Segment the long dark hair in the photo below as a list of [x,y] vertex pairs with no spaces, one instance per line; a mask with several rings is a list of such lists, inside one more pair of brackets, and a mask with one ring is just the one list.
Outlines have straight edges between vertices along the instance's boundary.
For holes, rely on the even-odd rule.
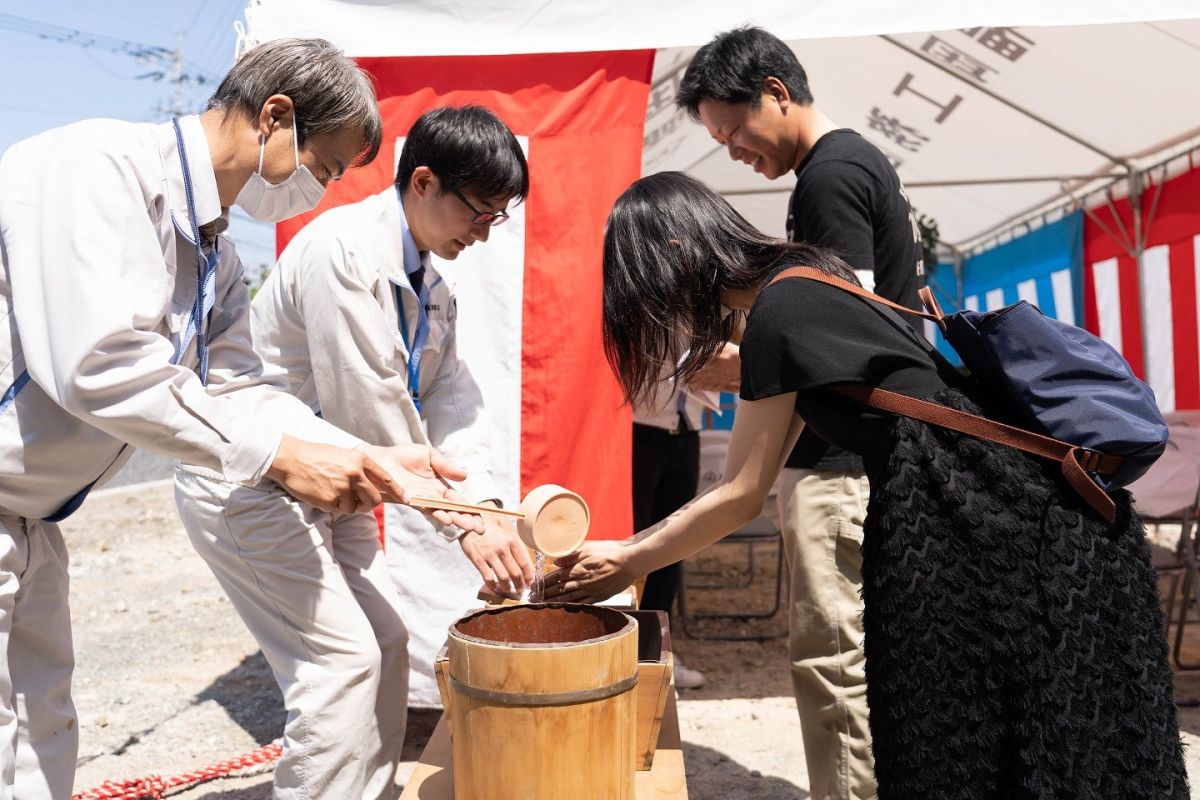
[[760,289],[775,266],[810,265],[858,284],[851,268],[827,250],[801,243],[793,243],[767,236],[750,224],[725,200],[695,178],[679,172],[664,172],[639,179],[618,198],[608,219],[603,251],[603,332],[606,357],[621,383],[626,401],[635,403],[651,396],[656,384],[667,377],[686,383],[717,354],[734,332],[738,314],[723,317],[721,299],[723,290]]

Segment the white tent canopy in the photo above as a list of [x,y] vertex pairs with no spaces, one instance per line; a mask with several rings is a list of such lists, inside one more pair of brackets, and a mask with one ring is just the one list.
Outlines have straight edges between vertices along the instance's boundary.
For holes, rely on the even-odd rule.
[[294,35],[324,35],[355,56],[469,55],[658,48],[646,125],[645,170],[684,169],[720,191],[761,228],[781,235],[790,178],[771,182],[730,161],[722,149],[672,105],[674,91],[693,51],[717,32],[746,23],[759,24],[790,42],[808,72],[818,107],[839,124],[858,130],[892,157],[917,209],[937,220],[943,241],[965,248],[985,240],[1017,222],[1200,144],[1200,84],[1200,19],[1200,8],[1193,1],[1060,3],[1021,0],[1000,4],[915,0],[911,2],[767,2],[702,6],[689,2],[556,0],[552,3],[413,0],[402,3],[342,0],[254,0],[247,10],[249,42]]
[[735,4],[697,3],[692,0],[604,0],[405,0],[251,0],[247,10],[250,36],[255,42],[285,36],[324,36],[355,56],[474,55],[648,49],[700,46],[718,31],[746,24],[762,25],[784,39],[797,40],[959,28],[977,25],[1026,25],[1049,26],[1185,19],[1198,15],[1195,0],[1144,0],[1136,5],[1123,0],[1009,0],[999,3],[986,0],[812,0],[800,5],[791,0],[759,0]]
[[[792,42],[808,73],[817,106],[837,123],[858,130],[893,159],[915,207],[938,221],[943,239],[962,246],[999,231],[1021,217],[1132,170],[1142,170],[1200,134],[1200,88],[1187,77],[1200,69],[1200,21],[1044,28],[986,28]],[[736,163],[700,129],[669,108],[653,107],[647,130],[646,170],[681,169],[696,175],[728,196],[758,225],[780,233],[791,179],[769,182]],[[671,96],[691,51],[667,51],[656,62],[655,99]]]

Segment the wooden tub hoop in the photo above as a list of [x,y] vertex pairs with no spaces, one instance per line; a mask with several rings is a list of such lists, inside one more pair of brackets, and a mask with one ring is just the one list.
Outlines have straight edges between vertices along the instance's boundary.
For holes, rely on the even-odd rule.
[[449,684],[455,691],[473,699],[509,706],[552,706],[575,705],[606,699],[629,691],[637,685],[639,675],[635,673],[630,677],[607,686],[565,692],[532,694],[528,693],[513,693],[483,689],[468,685],[460,681],[452,675],[448,675]]

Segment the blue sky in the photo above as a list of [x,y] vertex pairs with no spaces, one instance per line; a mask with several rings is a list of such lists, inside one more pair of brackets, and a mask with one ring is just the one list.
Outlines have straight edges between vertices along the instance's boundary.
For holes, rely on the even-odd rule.
[[[111,0],[101,3],[90,0],[3,0],[0,4],[0,75],[5,76],[0,102],[0,152],[19,140],[50,128],[93,117],[109,117],[135,121],[167,121],[177,100],[187,113],[199,112],[216,83],[183,86],[179,93],[169,81],[138,77],[160,70],[170,72],[171,63],[140,60],[126,52],[109,52],[110,41],[97,40],[89,47],[59,42],[23,31],[59,33],[58,28],[172,50],[182,47],[184,73],[219,81],[232,63],[236,40],[234,20],[241,20],[248,0]],[[235,208],[230,231],[250,275],[273,262],[273,227],[254,222]],[[76,36],[77,41],[88,42],[88,36]]]

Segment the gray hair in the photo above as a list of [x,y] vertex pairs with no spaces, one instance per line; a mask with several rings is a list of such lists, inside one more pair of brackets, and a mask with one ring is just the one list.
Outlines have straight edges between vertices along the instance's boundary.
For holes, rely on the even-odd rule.
[[287,95],[295,105],[297,141],[302,144],[310,135],[334,132],[356,127],[363,131],[362,149],[355,163],[360,166],[370,163],[379,152],[382,136],[382,124],[373,86],[367,74],[327,40],[316,38],[285,38],[265,42],[245,52],[224,78],[208,102],[207,108],[234,111],[256,117],[268,98],[276,94]]

